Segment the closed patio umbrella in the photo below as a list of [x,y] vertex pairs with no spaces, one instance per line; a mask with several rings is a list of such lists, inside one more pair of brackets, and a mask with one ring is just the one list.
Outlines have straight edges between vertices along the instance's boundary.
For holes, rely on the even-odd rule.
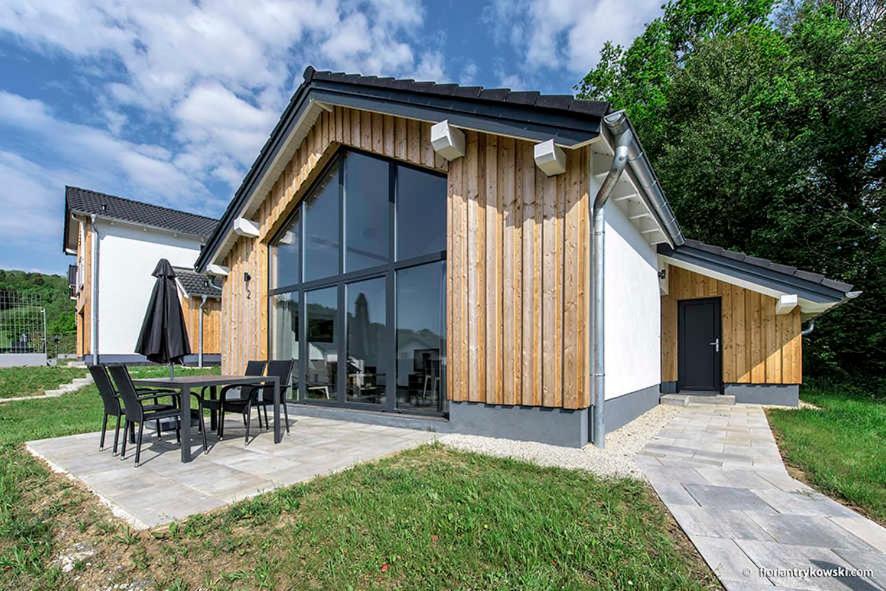
[[166,259],[161,258],[152,274],[156,279],[135,350],[152,362],[170,365],[170,374],[173,375],[173,364],[183,362],[184,357],[191,353],[187,331],[178,295],[173,268]]

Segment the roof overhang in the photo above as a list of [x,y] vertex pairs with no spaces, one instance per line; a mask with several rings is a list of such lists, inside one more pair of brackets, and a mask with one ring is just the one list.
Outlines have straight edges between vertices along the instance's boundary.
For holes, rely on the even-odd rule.
[[234,196],[220,222],[195,263],[195,268],[202,273],[211,264],[219,264],[237,238],[232,229],[236,218],[251,215],[269,192],[275,181],[321,113],[337,106],[433,123],[448,120],[449,124],[458,128],[537,142],[553,140],[556,146],[574,149],[599,140],[603,118],[581,113],[571,113],[529,105],[474,100],[455,96],[423,94],[401,89],[358,85],[310,78],[299,87]]
[[777,299],[783,307],[796,296],[796,303],[804,318],[810,318],[826,312],[832,308],[858,296],[861,292],[853,291],[846,292],[784,273],[724,257],[687,246],[675,249],[662,245],[659,249],[659,256],[669,264]]
[[601,132],[602,141],[596,142],[592,148],[591,174],[593,186],[599,187],[608,175],[614,153],[614,136],[626,130],[630,133],[631,139],[628,146],[628,164],[612,189],[607,205],[618,207],[650,245],[666,244],[672,247],[682,245],[685,241],[683,235],[651,165],[628,118],[622,110],[606,115],[603,119],[605,124]]

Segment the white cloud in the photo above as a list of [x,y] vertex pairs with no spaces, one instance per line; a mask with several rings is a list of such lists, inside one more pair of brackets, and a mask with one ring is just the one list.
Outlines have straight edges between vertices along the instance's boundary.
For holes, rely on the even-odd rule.
[[57,236],[60,249],[63,217],[60,207],[61,201],[57,185],[59,178],[57,173],[11,152],[0,151],[0,181],[4,189],[0,193],[0,206],[5,212],[14,211],[15,215],[0,215],[0,234],[8,240],[24,243],[37,239],[49,240]]
[[470,85],[475,83],[479,69],[475,61],[468,61],[463,67],[458,77],[458,83],[465,85]]
[[495,42],[508,43],[526,60],[517,64],[516,69],[525,73],[535,73],[542,70],[566,68],[573,73],[586,73],[599,60],[599,51],[607,40],[627,46],[643,30],[645,25],[660,14],[660,0],[639,0],[628,3],[617,0],[494,0],[484,13],[484,21],[493,26]]
[[442,53],[438,51],[430,51],[422,54],[415,69],[409,76],[419,80],[439,82],[447,82],[444,65],[445,61]]
[[[93,127],[67,122],[56,117],[44,103],[0,90],[0,126],[5,136],[42,146],[41,161],[52,161],[54,165],[51,175],[42,164],[39,172],[53,181],[54,199],[59,201],[64,184],[83,184],[87,187],[157,198],[161,201],[178,207],[207,210],[207,204],[212,204],[211,196],[199,180],[175,165],[172,153],[166,147],[152,144],[140,144],[119,139],[107,131]],[[6,183],[10,178],[19,183],[24,178],[36,179],[35,170],[24,158],[12,159],[7,157],[6,166],[0,178],[0,183]],[[15,174],[16,164],[22,168]]]
[[102,122],[113,135],[124,133],[132,118],[122,111],[133,109],[172,124],[179,159],[192,172],[199,164],[205,174],[230,182],[234,170],[241,170],[254,158],[294,87],[291,69],[297,70],[293,57],[316,62],[322,67],[386,75],[412,75],[434,79],[445,79],[444,57],[432,47],[417,55],[411,47],[424,21],[422,5],[408,0],[257,0],[246,6],[235,0],[207,0],[197,3],[168,0],[132,3],[109,0],[20,2],[4,2],[0,8],[0,29],[13,33],[24,43],[40,51],[65,52],[84,61],[84,66],[117,69],[100,95]]

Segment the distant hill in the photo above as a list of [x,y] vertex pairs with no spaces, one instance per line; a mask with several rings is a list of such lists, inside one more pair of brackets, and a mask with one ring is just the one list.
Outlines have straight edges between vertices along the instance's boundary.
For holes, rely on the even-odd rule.
[[47,333],[50,353],[54,353],[53,336],[57,335],[61,337],[58,349],[62,352],[73,352],[76,332],[75,315],[75,302],[70,299],[67,278],[60,275],[52,275],[14,270],[0,270],[0,305],[9,300],[8,294],[30,295],[39,299],[41,305],[46,308]]

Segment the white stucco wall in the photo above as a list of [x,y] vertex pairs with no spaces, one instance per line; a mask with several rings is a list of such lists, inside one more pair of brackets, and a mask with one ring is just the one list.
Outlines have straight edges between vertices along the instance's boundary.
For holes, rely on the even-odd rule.
[[606,377],[605,398],[610,399],[658,384],[660,380],[660,299],[656,252],[611,200],[605,207],[606,224],[605,269],[605,369]]
[[136,342],[155,280],[151,274],[160,258],[166,258],[173,266],[192,267],[199,252],[199,242],[156,231],[148,231],[140,228],[99,222],[97,226],[99,235],[98,305],[99,333],[98,337],[99,355],[133,354]]

